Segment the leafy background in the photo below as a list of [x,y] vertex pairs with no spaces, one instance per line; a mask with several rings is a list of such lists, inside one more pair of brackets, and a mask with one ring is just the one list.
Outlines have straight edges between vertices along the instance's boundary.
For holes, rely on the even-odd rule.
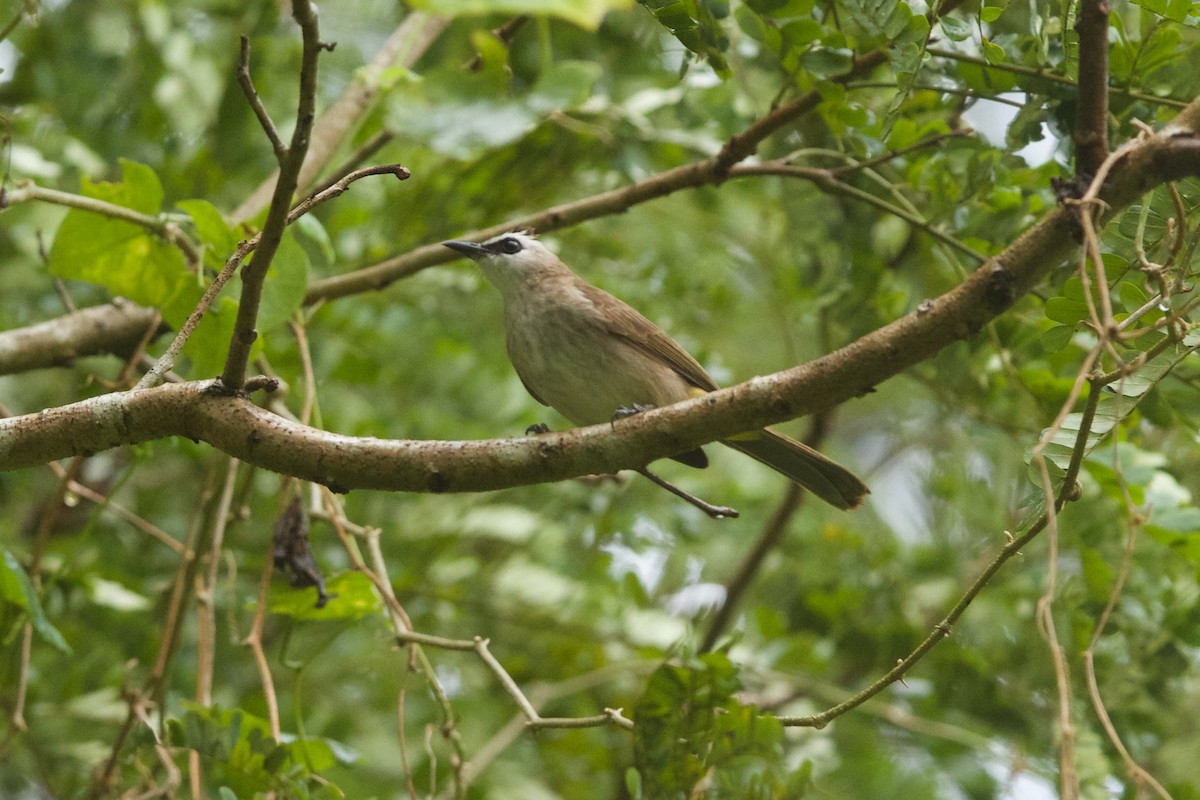
[[[1038,499],[1025,456],[1064,400],[1087,347],[1079,289],[1065,269],[984,332],[837,410],[822,449],[862,474],[874,493],[853,515],[805,503],[753,584],[718,652],[696,654],[729,578],[786,494],[781,478],[734,454],[714,452],[710,470],[662,469],[685,488],[743,511],[738,521],[712,521],[642,481],[571,482],[476,495],[426,496],[355,492],[345,499],[350,520],[380,529],[392,587],[418,630],[461,640],[479,634],[546,716],[586,716],[619,707],[639,722],[637,735],[608,727],[508,735],[519,710],[472,655],[428,649],[465,755],[480,766],[469,797],[675,797],[699,784],[706,797],[1041,797],[1054,795],[1058,706],[1050,657],[1033,620],[1049,562],[1041,539],[994,578],[953,632],[900,684],[824,729],[783,729],[757,709],[788,715],[818,712],[870,683],[926,635]],[[351,435],[464,440],[519,434],[533,422],[566,423],[527,397],[503,355],[500,298],[464,261],[423,271],[384,289],[299,309],[305,285],[426,244],[619,186],[711,154],[785,96],[817,89],[821,105],[760,147],[759,156],[830,168],[852,165],[994,117],[998,97],[1017,113],[999,136],[949,136],[841,176],[984,254],[999,250],[1055,202],[1048,179],[1067,175],[1077,54],[1072,10],[1055,3],[965,6],[930,24],[917,8],[893,2],[513,3],[429,1],[410,12],[391,2],[323,3],[320,108],[328,107],[406,13],[460,13],[414,67],[387,72],[381,101],[343,146],[347,154],[385,128],[394,135],[372,161],[404,163],[410,181],[366,180],[292,230],[269,281],[260,356],[301,395],[304,368],[287,321],[302,312],[314,364],[318,425]],[[251,37],[254,81],[275,121],[289,131],[301,45],[294,27],[270,1],[48,3],[0,47],[9,177],[108,200],[178,223],[206,245],[205,265],[215,269],[247,232],[228,219],[274,167],[271,151],[233,78],[239,34]],[[280,477],[244,468],[220,569],[214,707],[195,706],[196,620],[187,616],[153,719],[184,766],[187,746],[201,751],[209,793],[403,797],[402,736],[418,796],[451,792],[452,754],[437,705],[330,527],[314,520],[311,546],[337,597],[318,614],[313,589],[291,589],[276,575],[264,635],[288,741],[266,737],[264,695],[245,638],[281,500]],[[895,215],[803,180],[756,177],[681,193],[545,237],[587,279],[630,301],[674,334],[724,384],[812,359],[906,313],[957,282],[975,262]],[[1179,798],[1200,797],[1198,538],[1195,362],[1184,359],[1116,430],[1121,469],[1108,442],[1088,456],[1080,500],[1060,520],[1056,624],[1071,656],[1078,767],[1087,797],[1139,796],[1088,702],[1079,660],[1112,589],[1133,520],[1121,496],[1126,483],[1143,512],[1127,582],[1095,655],[1107,709],[1131,753]],[[82,502],[57,518],[42,565],[39,617],[23,567],[57,483],[45,468],[0,474],[4,708],[15,707],[24,620],[38,620],[28,672],[27,731],[6,722],[0,795],[82,796],[128,714],[121,688],[139,684],[157,655],[178,555],[111,513]],[[64,313],[54,275],[81,307],[117,294],[158,308],[178,325],[203,287],[160,233],[46,203],[22,203],[0,216],[0,325],[12,329]],[[1120,5],[1110,23],[1114,137],[1132,137],[1134,119],[1158,126],[1200,90],[1197,10],[1188,3]],[[92,457],[82,473],[117,502],[180,540],[209,524],[227,460],[205,447],[174,439]],[[123,363],[99,356],[0,380],[0,404],[19,414],[107,391]],[[1107,228],[1104,242],[1126,311],[1148,296],[1130,261],[1140,213],[1156,245],[1174,208],[1160,192]],[[229,292],[186,351],[185,378],[219,371],[237,292]],[[142,725],[118,748],[117,793],[162,780],[151,729]],[[835,82],[857,53],[884,48],[888,65],[848,84]],[[537,13],[507,49],[483,33],[517,12]],[[1017,152],[1040,140],[1044,161]],[[1197,187],[1179,186],[1190,212]]]

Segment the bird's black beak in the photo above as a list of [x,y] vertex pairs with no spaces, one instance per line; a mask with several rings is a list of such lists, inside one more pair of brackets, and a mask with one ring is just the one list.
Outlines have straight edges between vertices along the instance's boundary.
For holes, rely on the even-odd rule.
[[474,260],[478,260],[486,257],[490,255],[489,251],[479,244],[472,242],[460,240],[450,240],[442,243],[445,246],[457,252]]

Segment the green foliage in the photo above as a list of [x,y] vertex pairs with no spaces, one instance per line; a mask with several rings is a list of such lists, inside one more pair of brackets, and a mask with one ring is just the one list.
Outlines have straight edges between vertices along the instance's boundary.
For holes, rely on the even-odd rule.
[[710,653],[686,659],[683,664],[665,663],[656,670],[635,706],[634,759],[638,774],[639,797],[668,799],[694,797],[701,780],[712,784],[714,797],[777,798],[797,796],[783,782],[777,766],[783,731],[776,719],[764,715],[756,708],[739,703],[733,694],[741,687],[736,668],[723,653]]
[[316,604],[317,594],[312,588],[292,588],[277,586],[273,587],[268,607],[271,613],[287,616],[298,620],[323,621],[352,621],[381,612],[381,603],[368,578],[361,573],[351,572],[332,576],[327,582],[326,589],[332,599],[325,605],[318,608]]
[[[740,568],[779,511],[786,487],[771,472],[714,447],[708,471],[662,462],[664,477],[743,514],[718,523],[635,477],[531,486],[484,494],[408,495],[355,491],[342,498],[362,562],[377,568],[367,537],[377,534],[387,580],[415,631],[470,645],[477,634],[543,717],[583,717],[618,708],[635,726],[523,731],[519,708],[494,671],[469,650],[397,648],[391,612],[302,488],[314,521],[309,544],[331,601],[277,573],[259,601],[284,479],[240,465],[218,555],[210,552],[229,460],[201,443],[162,440],[83,459],[77,478],[108,499],[100,506],[72,490],[55,506],[58,478],[43,468],[0,474],[0,717],[11,721],[22,696],[26,731],[5,722],[0,795],[86,796],[110,761],[114,794],[162,793],[174,767],[211,797],[369,797],[415,796],[491,798],[1003,797],[1026,787],[1050,796],[1058,782],[1057,677],[1033,616],[1050,570],[1045,539],[1034,540],[996,574],[945,638],[900,682],[822,729],[782,729],[778,719],[824,711],[871,683],[926,637],[1013,533],[1035,517],[1042,494],[1026,456],[1066,401],[1096,337],[1084,288],[1072,261],[984,330],[836,409],[820,448],[862,474],[873,490],[866,507],[848,515],[804,501],[746,584],[715,652],[695,654]],[[505,357],[500,299],[466,261],[421,270],[373,291],[302,305],[313,285],[455,236],[635,184],[710,157],[757,121],[801,98],[813,100],[755,149],[758,163],[783,159],[852,191],[794,177],[733,175],[722,184],[683,189],[542,235],[574,269],[660,323],[726,385],[814,359],[921,308],[979,266],[963,249],[998,254],[1058,202],[1050,179],[1070,177],[1079,47],[1071,4],[966,4],[936,19],[893,0],[678,2],[427,0],[423,12],[456,15],[417,58],[375,74],[366,67],[407,12],[396,4],[349,0],[319,4],[322,29],[318,115],[361,80],[377,95],[335,149],[321,178],[370,143],[369,163],[404,163],[411,180],[363,179],[289,229],[266,281],[253,369],[280,376],[288,390],[270,399],[299,417],[311,398],[313,425],[347,435],[446,441],[520,435],[532,423],[568,424],[529,398]],[[275,1],[66,0],[12,30],[1,88],[12,198],[24,181],[129,209],[150,223],[45,203],[17,202],[0,212],[0,328],[21,328],[65,313],[53,277],[80,307],[118,295],[158,309],[174,329],[263,215],[234,226],[235,212],[278,163],[235,80],[239,35],[249,36],[254,85],[285,140],[293,125],[300,46]],[[1137,792],[1090,702],[1082,659],[1121,575],[1126,578],[1092,654],[1106,712],[1133,757],[1180,797],[1195,797],[1196,646],[1200,646],[1200,411],[1194,330],[1167,341],[1166,315],[1190,310],[1195,264],[1187,261],[1200,191],[1187,181],[1151,193],[1105,226],[1101,246],[1116,321],[1142,329],[1114,353],[1133,369],[1102,396],[1079,479],[1082,497],[1058,515],[1056,621],[1068,668],[1080,772],[1089,791]],[[1181,4],[1117,4],[1109,27],[1112,143],[1168,120],[1200,90],[1200,33]],[[125,353],[0,379],[0,407],[33,413],[124,385]],[[187,345],[183,377],[209,377],[222,366],[241,289],[236,275]],[[1141,259],[1190,269],[1165,302]],[[1080,427],[1081,400],[1046,453],[1060,469]],[[534,16],[508,43],[489,33],[514,13]],[[200,674],[212,677],[211,703],[194,705]],[[249,640],[260,641],[272,688],[266,687]],[[286,735],[271,739],[269,694]],[[877,66],[848,81],[846,71],[869,56]],[[988,116],[1004,101],[1012,121]],[[306,333],[304,355],[287,322]]]
[[19,610],[20,614],[27,617],[33,629],[43,641],[47,642],[62,653],[67,655],[71,654],[71,649],[62,635],[48,620],[37,592],[24,569],[13,554],[6,549],[1,549],[0,554],[4,557],[0,564],[0,600],[3,600],[5,617],[9,616],[9,610]]
[[729,15],[729,0],[639,0],[640,4],[649,10],[656,20],[673,35],[691,52],[704,60],[719,76],[726,77],[730,76],[730,68],[725,54],[730,44],[729,38],[720,21]]
[[594,30],[608,12],[629,8],[633,0],[415,0],[413,7],[433,13],[460,16],[496,14],[552,16],[564,19],[582,27]]
[[[159,310],[169,326],[182,327],[203,293],[203,279],[187,267],[179,250],[163,237],[135,223],[75,208],[69,212],[56,233],[49,260],[50,271],[59,277],[95,283],[112,294]],[[307,289],[309,264],[307,255],[289,230],[284,237],[269,270],[270,289],[263,298],[259,318],[260,329],[268,331],[285,323],[300,307]],[[163,188],[156,175],[147,166],[121,159],[122,181],[113,183],[94,183],[85,176],[80,194],[132,210],[165,223],[169,221],[163,213]],[[209,376],[219,372],[224,360],[222,354],[232,335],[237,306],[235,299],[222,296],[185,348],[196,376]],[[176,204],[186,215],[180,222],[195,233],[205,266],[219,271],[237,244],[231,230],[211,203],[203,200],[183,200]]]
[[[188,290],[190,279],[182,255],[167,242],[135,223],[74,209],[64,219],[50,251],[50,269],[59,277],[88,281],[102,285],[112,293],[145,305],[163,308],[175,305],[190,310],[199,296],[190,296],[177,303]],[[163,188],[150,167],[122,159],[122,181],[114,183],[94,183],[85,176],[81,190],[83,196],[105,201],[154,218],[162,210]]]
[[197,751],[214,770],[213,782],[222,794],[238,798],[257,798],[278,795],[295,798],[340,798],[345,796],[326,783],[314,780],[314,776],[329,769],[338,761],[353,763],[358,757],[339,744],[319,739],[300,739],[290,736],[285,743],[274,742],[267,721],[236,709],[207,708],[186,704],[186,712],[181,718],[168,720],[168,730],[175,744]]

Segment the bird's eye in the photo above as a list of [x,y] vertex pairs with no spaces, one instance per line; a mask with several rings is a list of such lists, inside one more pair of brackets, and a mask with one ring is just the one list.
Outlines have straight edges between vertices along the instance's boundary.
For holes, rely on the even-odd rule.
[[498,243],[498,248],[502,253],[510,255],[516,254],[523,249],[523,245],[518,239],[509,237]]

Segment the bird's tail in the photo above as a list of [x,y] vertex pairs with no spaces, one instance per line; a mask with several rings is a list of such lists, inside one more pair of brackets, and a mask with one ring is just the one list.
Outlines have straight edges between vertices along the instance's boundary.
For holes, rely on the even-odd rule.
[[751,457],[782,474],[828,503],[840,509],[849,509],[857,507],[869,491],[868,487],[854,474],[809,446],[769,429],[720,441],[726,445]]

